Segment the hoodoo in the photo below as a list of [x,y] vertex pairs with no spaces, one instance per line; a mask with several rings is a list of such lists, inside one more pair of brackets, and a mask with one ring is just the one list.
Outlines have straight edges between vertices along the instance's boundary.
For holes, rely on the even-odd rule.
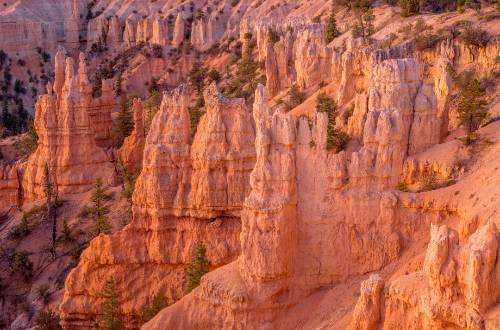
[[52,1],[6,0],[0,8],[0,288],[0,328],[87,330],[93,329],[164,330],[217,329],[484,330],[500,329],[500,17],[495,0],[306,1],[218,0],[182,2],[172,0]]

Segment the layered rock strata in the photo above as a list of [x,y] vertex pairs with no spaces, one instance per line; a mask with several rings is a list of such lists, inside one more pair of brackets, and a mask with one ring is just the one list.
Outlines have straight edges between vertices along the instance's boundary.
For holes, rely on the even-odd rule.
[[[474,233],[463,243],[459,245],[459,234],[446,226],[431,225],[430,239],[421,271],[398,277],[389,284],[386,290],[385,306],[380,303],[380,294],[372,299],[378,298],[374,304],[362,304],[365,298],[363,292],[356,307],[352,327],[356,329],[391,329],[395,328],[416,329],[439,329],[443,328],[476,329],[495,328],[495,320],[485,320],[486,312],[497,300],[500,294],[499,282],[500,266],[497,260],[500,243],[500,235],[494,222],[488,222]],[[368,316],[383,313],[383,318],[372,319],[371,323],[365,323],[371,320]],[[357,327],[359,322],[365,322],[364,327]]]
[[20,206],[21,201],[20,190],[20,185],[18,173],[17,168],[14,166],[0,164],[0,210],[6,210],[12,207]]
[[133,220],[125,229],[111,236],[101,236],[91,242],[90,246],[82,255],[80,264],[69,274],[65,287],[65,294],[61,309],[62,324],[65,329],[77,329],[89,327],[98,317],[103,276],[113,279],[120,290],[121,313],[134,324],[134,318],[139,316],[156,294],[163,294],[171,304],[185,295],[186,269],[198,244],[204,242],[211,268],[217,268],[235,259],[239,253],[240,214],[244,198],[249,192],[249,176],[255,162],[254,131],[251,118],[242,99],[228,100],[217,92],[215,86],[211,86],[205,94],[206,111],[201,120],[194,138],[191,137],[190,117],[188,112],[189,96],[186,86],[182,86],[170,93],[164,95],[160,110],[155,116],[144,146],[143,168],[137,180],[133,200]]
[[[39,139],[36,151],[29,157],[24,170],[22,182],[24,197],[28,202],[43,197],[43,178],[46,165],[57,184],[59,194],[78,193],[90,190],[96,177],[101,177],[106,184],[112,184],[114,176],[114,167],[104,149],[100,148],[97,144],[108,139],[111,121],[109,108],[100,106],[100,102],[105,102],[106,96],[101,99],[93,100],[91,94],[91,86],[87,76],[86,68],[83,57],[81,56],[77,74],[74,70],[74,60],[66,57],[61,49],[56,56],[55,69],[55,82],[47,86],[47,94],[39,97],[35,109],[35,125]],[[106,95],[113,92],[103,87]]]
[[[144,329],[217,327],[227,323],[233,328],[255,327],[281,327],[275,323],[278,316],[317,288],[341,281],[347,277],[380,269],[399,258],[406,245],[411,245],[414,235],[423,232],[432,221],[438,221],[445,213],[450,218],[455,217],[453,209],[433,209],[417,208],[402,202],[392,190],[399,182],[405,159],[414,140],[411,133],[416,124],[413,120],[417,102],[425,87],[421,65],[413,58],[396,59],[381,56],[373,59],[374,68],[369,72],[369,82],[360,97],[364,97],[363,106],[355,110],[357,130],[360,134],[361,147],[349,154],[345,151],[335,154],[328,151],[326,143],[328,116],[324,113],[315,113],[312,122],[303,117],[297,120],[279,110],[273,113],[267,104],[267,94],[261,86],[256,91],[254,110],[257,132],[256,142],[257,162],[251,177],[252,190],[246,200],[242,218],[242,251],[238,261],[205,276],[200,287],[177,303],[161,312],[158,316],[146,325]],[[378,278],[373,285],[367,285],[365,301],[360,303],[359,312],[372,301],[378,304],[382,286]],[[365,313],[370,318],[359,323],[367,327],[379,320],[381,315],[374,309]],[[197,306],[196,310],[212,311],[200,318],[190,306]]]

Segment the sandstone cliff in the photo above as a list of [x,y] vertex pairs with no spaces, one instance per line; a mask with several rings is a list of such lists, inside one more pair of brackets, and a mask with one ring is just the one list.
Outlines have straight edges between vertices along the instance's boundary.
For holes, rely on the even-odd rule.
[[111,121],[110,114],[111,108],[101,106],[113,91],[103,86],[104,97],[97,100],[92,100],[90,84],[88,80],[84,59],[81,55],[77,73],[74,72],[74,62],[72,58],[66,58],[64,50],[60,50],[56,56],[54,85],[49,84],[47,88],[47,94],[40,96],[36,106],[35,125],[39,139],[38,146],[35,152],[30,156],[24,169],[22,185],[25,201],[31,201],[43,197],[42,185],[44,169],[47,164],[61,194],[76,193],[90,190],[96,177],[100,177],[108,184],[113,183],[114,169],[109,156],[99,145],[109,139],[109,134]]
[[235,259],[239,252],[240,213],[244,199],[249,189],[249,175],[255,161],[254,140],[254,131],[249,114],[242,99],[231,100],[224,98],[213,85],[205,94],[206,113],[200,121],[196,135],[192,140],[188,109],[189,99],[187,87],[182,86],[171,93],[164,95],[161,107],[154,119],[144,147],[142,171],[137,181],[133,199],[133,220],[125,229],[112,236],[102,236],[92,241],[90,246],[83,255],[79,266],[72,271],[67,280],[64,300],[61,306],[61,314],[64,327],[70,329],[83,328],[92,324],[99,314],[99,293],[102,289],[102,277],[112,278],[118,287],[125,288],[120,294],[121,312],[133,323],[156,294],[163,294],[171,304],[185,294],[185,270],[198,243],[204,241],[211,267],[217,268]]

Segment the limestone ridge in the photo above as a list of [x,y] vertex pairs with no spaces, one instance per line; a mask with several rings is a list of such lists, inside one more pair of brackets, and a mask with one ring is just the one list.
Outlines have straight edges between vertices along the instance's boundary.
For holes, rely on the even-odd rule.
[[102,276],[112,277],[118,287],[128,287],[121,293],[122,313],[132,319],[140,315],[152,296],[158,293],[164,293],[171,304],[182,297],[185,292],[185,270],[198,243],[203,241],[207,249],[211,267],[217,268],[235,259],[239,254],[240,215],[244,199],[250,188],[250,174],[255,164],[254,131],[251,118],[243,100],[224,98],[213,85],[205,93],[206,112],[199,124],[197,132],[192,139],[188,109],[189,103],[189,92],[186,85],[182,85],[171,92],[164,94],[160,109],[154,118],[144,146],[142,171],[137,180],[133,200],[133,220],[125,229],[111,236],[101,236],[94,240],[82,256],[80,263],[68,276],[61,312],[64,327],[70,329],[88,326],[99,312],[96,295],[101,290]]
[[47,87],[47,94],[40,96],[35,106],[35,125],[39,139],[38,146],[25,165],[22,182],[24,197],[28,202],[43,197],[42,181],[45,164],[47,164],[57,183],[60,194],[77,193],[90,190],[96,177],[100,176],[108,185],[113,182],[114,168],[106,151],[101,147],[109,144],[111,125],[111,108],[115,106],[111,81],[103,81],[103,96],[98,99],[92,99],[91,88],[87,75],[85,61],[81,54],[77,72],[74,71],[74,59],[65,56],[64,50],[60,49],[56,55],[54,84],[49,83]]

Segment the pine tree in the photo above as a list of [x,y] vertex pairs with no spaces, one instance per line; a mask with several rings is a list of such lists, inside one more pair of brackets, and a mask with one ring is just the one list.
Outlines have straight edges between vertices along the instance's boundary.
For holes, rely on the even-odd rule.
[[354,10],[357,22],[353,27],[353,33],[354,37],[361,37],[365,40],[374,33],[374,25],[373,27],[374,17],[373,12],[371,8],[372,5],[371,0],[355,0],[352,6]]
[[468,145],[473,142],[473,134],[480,126],[487,117],[487,111],[485,107],[487,103],[485,99],[485,91],[482,87],[480,82],[476,79],[471,79],[461,94],[457,109],[460,122],[466,127],[467,135],[465,143]]
[[131,104],[130,99],[123,95],[120,100],[120,110],[118,114],[116,124],[112,134],[114,147],[118,149],[122,146],[125,139],[127,137],[130,135],[133,129],[133,124],[132,115],[130,111]]
[[102,324],[101,329],[110,330],[118,330],[123,329],[123,323],[120,319],[120,307],[118,294],[115,285],[114,281],[112,279],[108,279],[105,284],[103,294],[102,293],[103,302],[101,307],[102,311]]
[[141,319],[141,323],[143,324],[147,322],[157,315],[161,310],[167,306],[167,302],[164,295],[162,294],[157,294],[153,299],[153,300],[149,306],[145,308],[145,309],[142,314]]
[[102,233],[105,234],[109,234],[111,230],[107,215],[109,212],[108,208],[104,204],[104,202],[107,197],[103,184],[102,179],[99,177],[95,180],[94,189],[92,193],[91,200],[93,204],[91,212],[93,216],[95,222],[91,230],[90,237],[94,238],[98,236]]
[[42,179],[43,184],[43,188],[46,199],[47,213],[47,219],[52,219],[52,241],[51,252],[54,257],[55,255],[55,251],[57,232],[57,211],[55,203],[56,197],[55,189],[50,177],[50,173],[49,168],[47,162],[44,167],[44,174]]
[[115,84],[115,95],[116,97],[120,97],[121,96],[123,91],[122,90],[122,75],[123,74],[119,73],[116,79]]
[[188,278],[187,291],[190,292],[195,288],[200,285],[201,278],[204,274],[208,273],[209,269],[209,262],[206,256],[206,250],[205,246],[203,242],[200,242],[196,249],[194,258],[189,265],[187,273]]
[[336,37],[340,35],[340,33],[337,27],[336,19],[335,16],[335,12],[333,3],[332,1],[332,6],[330,14],[330,16],[328,17],[326,29],[326,34],[325,39],[326,37],[326,43],[328,44],[333,41]]
[[337,105],[334,100],[327,95],[323,93],[318,95],[316,102],[316,111],[326,113],[328,118],[327,135],[327,150],[333,150],[334,152],[338,152],[342,150],[345,146],[348,140],[348,136],[341,128],[336,125],[336,119],[338,112]]

